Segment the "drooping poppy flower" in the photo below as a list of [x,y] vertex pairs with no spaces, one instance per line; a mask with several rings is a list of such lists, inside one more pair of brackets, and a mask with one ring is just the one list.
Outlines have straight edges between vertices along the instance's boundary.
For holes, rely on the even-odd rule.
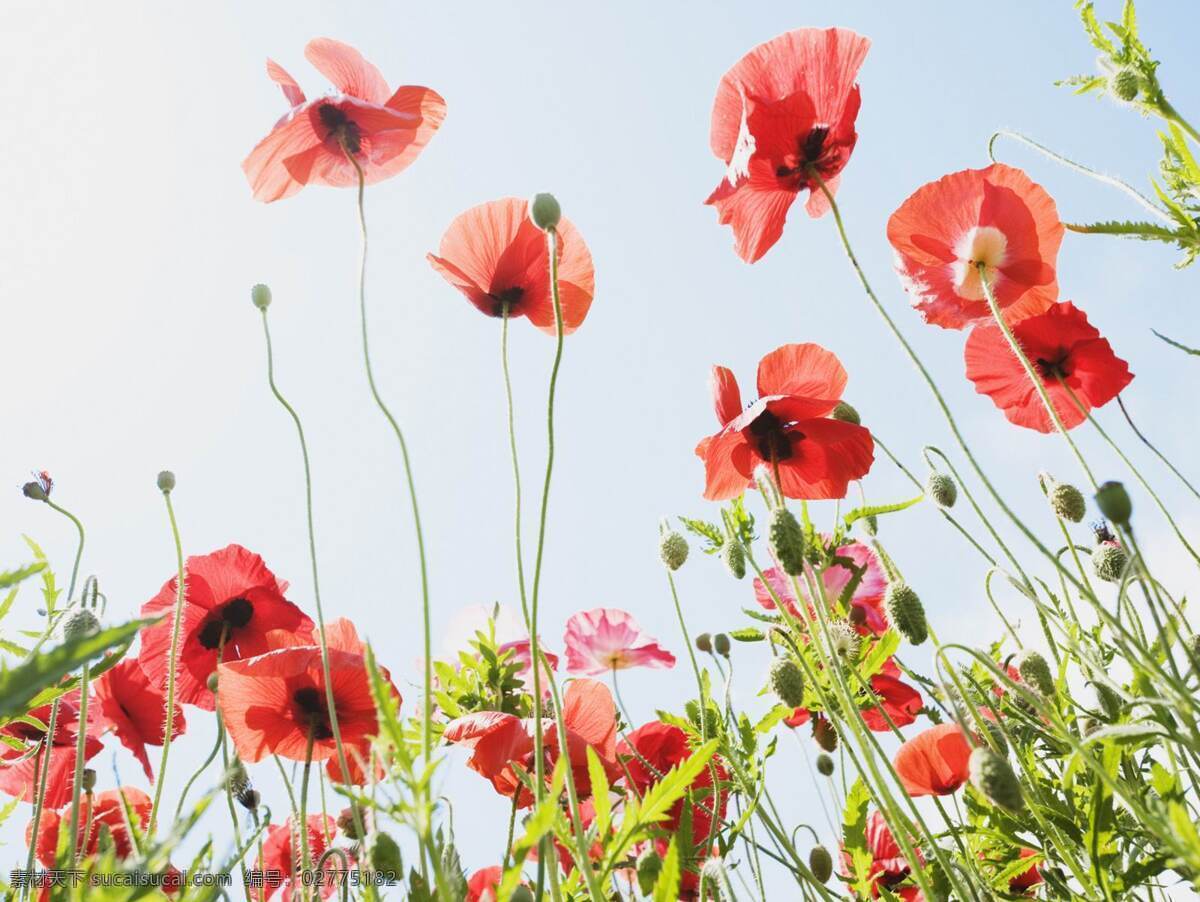
[[[311,760],[322,761],[338,755],[328,708],[320,647],[312,645],[279,649],[250,659],[234,661],[220,665],[218,698],[223,722],[241,759],[254,763],[273,753],[289,760],[305,761],[310,733],[312,738]],[[336,716],[343,744],[348,752],[355,748],[362,756],[377,728],[377,715],[361,644],[349,621],[340,620],[328,626],[327,638]],[[400,699],[394,685],[390,690]]]
[[898,728],[912,724],[923,707],[923,701],[919,691],[902,681],[900,670],[890,657],[880,672],[869,679],[871,689],[878,699],[882,712],[873,704],[868,704],[862,708],[862,717],[869,729],[876,732],[888,732],[894,727]]
[[[141,764],[148,779],[153,784],[154,776],[145,746],[162,746],[167,707],[165,693],[152,685],[138,661],[126,658],[104,673],[96,681],[93,701],[98,719],[105,729],[111,729]],[[181,704],[175,706],[171,734],[172,739],[184,732],[185,720]]]
[[[519,804],[523,807],[532,803],[533,797],[515,773],[518,768],[529,774],[534,774],[534,723],[503,712],[483,711],[457,718],[446,725],[443,735],[446,742],[462,745],[474,751],[467,765],[489,780],[498,793],[510,798],[520,792]],[[563,718],[567,733],[566,749],[577,788],[582,798],[590,793],[591,782],[588,770],[586,749],[590,747],[595,751],[611,782],[621,773],[616,757],[616,709],[611,693],[605,685],[590,679],[576,679],[567,686],[563,701]],[[547,718],[543,724],[544,773],[549,780],[560,752],[557,726]]]
[[722,77],[713,107],[710,140],[712,152],[728,166],[726,176],[705,203],[717,206],[720,223],[732,225],[738,256],[751,263],[763,256],[780,237],[788,211],[800,191],[810,190],[806,210],[815,219],[831,208],[813,173],[818,173],[832,195],[857,141],[855,122],[861,101],[856,79],[871,42],[846,28],[806,28],[787,32],[751,50]]
[[813,712],[806,708],[800,707],[796,707],[791,714],[784,718],[783,722],[788,727],[794,729],[809,722]]
[[849,482],[867,474],[873,460],[873,441],[867,428],[828,417],[840,400],[848,377],[836,356],[816,344],[784,344],[761,359],[756,380],[759,398],[743,410],[739,388],[733,373],[724,367],[712,368],[712,393],[720,431],[697,444],[696,453],[705,462],[706,478],[705,499],[721,501],[737,497],[753,484],[755,468],[765,465],[773,474],[777,470],[782,494],[793,499],[831,499],[844,497]]
[[959,329],[990,316],[978,266],[982,264],[997,303],[1010,323],[1043,311],[1058,298],[1056,259],[1064,232],[1053,199],[1021,170],[998,163],[981,170],[966,170],[950,174],[917,190],[892,214],[887,227],[888,238],[894,249],[896,270],[914,305],[925,321],[948,329]]
[[[552,335],[556,333],[554,308],[551,291],[547,237],[529,218],[527,200],[510,197],[478,205],[457,216],[442,237],[438,254],[426,254],[433,268],[486,316],[501,317],[506,307],[510,317],[526,316],[534,326]],[[563,330],[567,335],[582,325],[594,296],[594,271],[590,252],[575,226],[563,218],[556,228],[559,240],[558,277]]]
[[[863,543],[854,541],[835,549],[833,562],[824,570],[823,577],[825,596],[832,605],[850,591],[849,603],[851,620],[861,634],[883,635],[888,625],[883,605],[883,598],[887,585],[887,578],[873,549]],[[753,582],[756,601],[766,610],[774,610],[776,596],[794,618],[802,618],[790,578],[778,568],[772,567],[763,571],[766,582],[756,576]],[[806,587],[801,585],[801,591],[807,599]]]
[[928,795],[946,795],[955,793],[968,779],[968,765],[971,747],[961,727],[953,722],[928,728],[902,744],[893,760],[893,765],[905,790],[913,797]]
[[491,866],[474,871],[467,883],[466,902],[497,902],[497,894],[503,875],[503,868],[499,866]]
[[[128,829],[122,795],[138,827],[144,828],[149,819],[152,804],[150,799],[142,790],[125,785],[118,790],[107,790],[82,796],[80,804],[80,815],[75,844],[85,859],[99,852],[101,828],[106,827],[112,838],[114,850],[119,858],[125,859],[134,852],[133,842]],[[46,867],[54,867],[60,832],[69,829],[70,814],[44,810],[39,824],[36,845],[37,860]],[[26,829],[26,843],[32,841],[32,821]],[[67,784],[68,802],[72,785]]]
[[[187,558],[175,699],[212,711],[215,700],[207,685],[208,677],[216,670],[218,655],[223,662],[252,658],[279,647],[314,644],[312,621],[295,605],[285,599],[279,582],[260,556],[234,543],[210,554]],[[172,639],[177,581],[173,577],[141,610],[142,617],[166,617],[141,632],[142,649],[138,659],[152,687],[165,687]]]
[[644,633],[631,614],[618,609],[599,608],[573,614],[567,622],[564,640],[567,656],[567,668],[570,673],[593,675],[634,667],[672,668],[676,661],[674,655],[660,646],[656,640]]
[[[52,705],[41,706],[29,712],[29,717],[44,726],[24,721],[13,721],[0,729],[0,735],[22,744],[20,749],[6,743],[0,744],[0,790],[32,805],[46,767],[44,805],[48,809],[61,808],[72,800],[79,725],[80,690],[75,690],[59,698],[59,708],[53,736],[47,750],[42,744],[49,726]],[[85,762],[102,751],[99,721],[89,713],[84,752]]]
[[305,58],[332,82],[338,93],[309,100],[294,79],[275,62],[267,60],[267,75],[280,86],[290,108],[241,164],[257,200],[270,202],[291,196],[310,183],[344,188],[358,184],[358,173],[351,156],[362,170],[364,183],[373,184],[397,174],[414,161],[442,123],[447,109],[444,100],[429,87],[402,86],[392,93],[380,71],[351,46],[328,38],[316,38],[305,47]]
[[[866,847],[872,859],[870,871],[872,897],[879,898],[881,886],[907,902],[922,902],[923,896],[918,887],[909,885],[901,886],[911,875],[911,866],[880,811],[874,811],[868,818],[866,826]],[[848,875],[853,874],[853,863],[843,848],[842,854],[843,872]],[[914,843],[919,863],[924,864],[924,857]]]
[[[1016,875],[1009,880],[1009,891],[1014,894],[1032,896],[1034,887],[1044,882],[1039,865],[1039,861],[1035,861],[1024,871]],[[1035,850],[1030,848],[1022,848],[1018,856],[1022,859],[1028,859],[1032,857],[1038,857],[1039,853]]]
[[[623,781],[640,797],[670,771],[692,756],[685,731],[673,725],[654,720],[627,734],[616,749],[624,772]],[[728,798],[724,785],[729,777],[729,772],[719,759],[713,758],[713,768],[705,767],[691,784],[693,802],[692,809],[693,845],[708,841],[715,814],[719,826],[725,815]],[[671,808],[661,826],[668,831],[675,831],[679,825],[685,800],[681,799]],[[712,770],[716,768],[717,786],[714,793]]]
[[[264,879],[263,886],[252,891],[256,902],[266,902],[282,887],[281,902],[290,902],[294,899],[307,899],[309,894],[297,878],[300,872],[302,854],[299,845],[300,836],[290,817],[284,825],[269,825],[260,856],[256,861],[254,870],[272,877],[278,876],[283,879]],[[329,815],[308,815],[306,825],[310,855],[314,864],[329,846],[328,837],[336,835],[336,820]],[[337,881],[349,876],[336,870],[340,866],[338,858],[330,858],[325,867],[326,873],[321,881],[319,890],[321,898],[328,898],[337,888]]]
[[[1117,396],[1134,379],[1126,362],[1115,355],[1108,341],[1089,323],[1085,313],[1068,301],[1054,304],[1043,313],[1023,319],[1010,327],[1037,373],[1062,423],[1068,430],[1086,421],[1086,411],[1103,406]],[[1023,366],[1013,352],[1001,329],[994,324],[981,324],[973,329],[965,345],[966,373],[979,393],[987,395],[1011,423],[1045,433],[1053,432],[1056,427]]]

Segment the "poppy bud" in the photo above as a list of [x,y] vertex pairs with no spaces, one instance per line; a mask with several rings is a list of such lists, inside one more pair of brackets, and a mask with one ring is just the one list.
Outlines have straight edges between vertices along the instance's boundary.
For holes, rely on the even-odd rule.
[[401,873],[403,868],[400,850],[395,840],[385,832],[378,831],[369,836],[367,852],[369,860],[375,871],[397,875]]
[[1050,504],[1056,515],[1067,521],[1075,523],[1081,522],[1086,513],[1086,502],[1081,492],[1072,485],[1059,483],[1054,485],[1048,496]]
[[790,511],[781,506],[772,511],[768,533],[769,550],[786,574],[797,575],[803,572],[805,546],[803,530],[796,518]]
[[813,722],[813,737],[819,747],[829,754],[836,751],[838,739],[836,730],[825,717],[814,717]]
[[724,890],[728,883],[728,878],[725,866],[722,858],[715,855],[706,859],[701,869],[701,878],[708,886],[712,898],[720,899],[724,897]]
[[1020,675],[1022,681],[1044,696],[1052,696],[1055,691],[1054,679],[1048,664],[1044,657],[1036,651],[1026,650],[1019,654],[1014,661],[1014,665]]
[[1122,68],[1109,78],[1109,86],[1115,96],[1122,101],[1131,102],[1137,99],[1141,88],[1139,76],[1133,68]]
[[1120,582],[1128,561],[1128,557],[1123,547],[1115,542],[1106,541],[1101,543],[1093,550],[1091,558],[1094,572],[1098,578],[1108,582]]
[[816,763],[816,768],[820,774],[827,777],[832,775],[834,771],[834,763],[832,758],[828,754],[822,753],[817,756]]
[[771,689],[783,704],[791,708],[802,707],[804,694],[804,679],[802,671],[790,657],[782,657],[776,659],[771,665],[768,676]]
[[237,800],[243,807],[249,811],[256,811],[261,801],[260,793],[256,790],[252,789],[248,789],[245,791],[236,795]]
[[857,661],[861,646],[861,639],[855,629],[846,621],[841,620],[830,623],[829,630],[831,645],[834,653],[841,657],[847,658],[853,661]]
[[267,285],[259,283],[253,286],[251,290],[251,299],[254,306],[260,310],[265,311],[271,303],[272,297],[270,289]]
[[884,598],[885,611],[889,623],[913,645],[921,645],[928,638],[928,629],[924,609],[918,595],[910,587],[903,583],[890,583],[887,588]]
[[746,565],[744,549],[739,541],[727,540],[722,547],[722,558],[727,570],[734,578],[739,580],[745,577]]
[[688,543],[683,535],[675,531],[669,531],[662,536],[659,549],[660,557],[665,566],[672,571],[676,571],[686,562],[689,551]]
[[637,877],[640,889],[645,896],[651,896],[662,867],[662,859],[652,845],[646,848],[637,858],[636,867]]
[[28,481],[22,487],[22,491],[25,497],[37,501],[48,501],[48,495],[43,486],[37,481]]
[[95,770],[91,768],[84,768],[81,779],[81,786],[84,792],[91,793],[95,788],[97,780],[97,774]]
[[694,641],[695,646],[700,652],[708,653],[712,651],[712,635],[706,632],[697,635]]
[[243,764],[240,759],[235,758],[229,768],[227,779],[227,784],[229,789],[235,796],[239,796],[246,792],[250,789],[250,782],[248,774]]
[[832,875],[833,865],[830,853],[823,845],[817,845],[810,851],[809,860],[809,867],[818,881],[823,884],[827,882]]
[[1105,518],[1119,526],[1124,526],[1128,524],[1132,511],[1131,501],[1122,483],[1115,481],[1108,481],[1101,485],[1094,496],[1098,507]]
[[68,641],[77,641],[96,634],[100,631],[100,624],[98,619],[92,611],[86,608],[80,608],[73,612],[65,621],[63,627],[64,638]]
[[337,819],[337,825],[343,835],[352,840],[359,839],[357,824],[352,809],[347,808],[342,810]]
[[857,425],[861,425],[861,419],[855,408],[844,402],[839,402],[835,407],[831,414],[832,419]]
[[157,486],[159,490],[165,494],[171,492],[175,488],[176,482],[175,476],[172,471],[165,470],[160,472],[157,477]]
[[729,658],[731,647],[729,636],[724,633],[718,633],[713,638],[713,646],[716,652],[724,657]]
[[990,801],[1000,807],[1014,813],[1023,810],[1025,802],[1019,780],[1006,759],[986,747],[980,746],[972,751],[968,762],[969,778],[972,785]]
[[529,204],[529,213],[531,221],[540,229],[545,230],[553,229],[559,224],[561,217],[561,207],[555,197],[549,193],[537,193]]
[[938,473],[931,473],[926,483],[925,494],[934,500],[939,507],[946,508],[953,507],[957,499],[957,487],[955,482],[949,475]]

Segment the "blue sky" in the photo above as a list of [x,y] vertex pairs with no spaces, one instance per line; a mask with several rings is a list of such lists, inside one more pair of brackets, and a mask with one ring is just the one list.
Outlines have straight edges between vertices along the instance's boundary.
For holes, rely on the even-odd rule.
[[[285,108],[262,63],[271,55],[315,95],[327,87],[301,56],[306,40],[323,34],[356,44],[392,83],[429,84],[448,100],[446,124],[411,170],[367,193],[373,255],[368,286],[379,381],[410,436],[430,547],[436,634],[467,604],[514,603],[509,473],[498,356],[499,328],[440,280],[424,260],[456,213],[485,199],[553,190],[590,245],[597,267],[597,296],[586,326],[568,341],[560,386],[559,455],[548,542],[543,637],[558,648],[564,619],[581,607],[625,607],[668,646],[683,653],[654,546],[661,515],[707,513],[694,443],[714,426],[705,384],[710,363],[729,364],[746,384],[761,354],[787,341],[817,341],[838,354],[851,374],[847,396],[873,430],[914,469],[923,445],[951,446],[930,396],[862,296],[827,220],[809,221],[797,207],[780,243],[752,268],[735,258],[730,234],[702,202],[723,174],[708,148],[708,115],[719,76],[751,46],[803,24],[852,26],[875,42],[863,68],[859,142],[838,194],[853,242],[878,293],[938,378],[988,470],[1020,512],[1049,534],[1035,472],[1079,478],[1058,439],[1015,429],[963,379],[962,335],[921,325],[892,275],[884,222],[916,187],[949,171],[986,164],[987,137],[1010,126],[1144,188],[1159,155],[1153,124],[1109,102],[1075,97],[1052,82],[1096,65],[1070,3],[855,4],[832,17],[829,4],[545,3],[202,4],[184,8],[25,7],[23,36],[0,61],[0,95],[14,115],[0,166],[0,282],[4,287],[4,428],[0,471],[15,488],[0,495],[0,561],[24,560],[22,531],[37,538],[65,572],[73,546],[70,526],[15,491],[29,469],[47,467],[90,531],[83,571],[99,575],[113,621],[133,614],[173,572],[173,548],[153,476],[170,467],[186,551],[200,554],[236,540],[258,551],[310,609],[299,461],[291,426],[267,392],[262,335],[247,289],[270,283],[279,382],[304,416],[312,444],[324,596],[331,615],[354,618],[415,703],[420,626],[416,561],[394,442],[369,400],[359,357],[354,292],[358,242],[352,192],[316,188],[270,207],[253,203],[238,164]],[[1197,270],[1175,271],[1169,248],[1068,234],[1058,265],[1063,296],[1081,305],[1137,375],[1125,398],[1138,422],[1185,472],[1195,463],[1194,361],[1160,344],[1151,327],[1196,346]],[[981,562],[924,506],[883,522],[880,537],[924,598],[940,636],[977,642],[1000,634],[983,593]],[[1143,3],[1142,26],[1169,95],[1180,110],[1200,111],[1190,34],[1198,23],[1190,3]],[[542,407],[554,342],[516,322],[511,343],[526,484],[536,484],[544,450]],[[457,760],[444,771],[465,861],[472,869],[496,861],[507,806]],[[998,153],[1045,185],[1069,221],[1138,216],[1122,195],[1005,143]],[[680,575],[682,597],[694,629],[736,628],[753,594],[699,555]],[[623,686],[639,720],[681,701],[691,681],[682,669],[630,674]],[[776,798],[799,817],[817,810],[796,743],[787,741],[773,765]],[[1147,548],[1182,593],[1196,583],[1143,494],[1134,493]],[[1139,452],[1115,408],[1100,417],[1170,499],[1186,528],[1199,520],[1162,468]],[[753,708],[764,664],[761,649],[737,649],[735,697]],[[885,459],[864,483],[872,501],[907,498],[911,488]],[[212,726],[197,717],[172,766],[174,781],[208,750]],[[1132,479],[1085,426],[1078,437],[1102,478]],[[13,619],[34,623],[35,594],[28,592]],[[23,812],[0,831],[18,846]],[[138,776],[123,750],[115,758],[127,782]],[[226,824],[215,809],[207,826],[223,836]]]

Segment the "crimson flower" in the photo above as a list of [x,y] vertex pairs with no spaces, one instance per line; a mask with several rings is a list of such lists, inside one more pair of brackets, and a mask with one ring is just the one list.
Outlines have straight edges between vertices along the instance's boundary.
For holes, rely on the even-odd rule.
[[599,608],[574,614],[567,622],[564,640],[567,657],[567,668],[570,673],[593,675],[634,667],[672,668],[676,660],[673,654],[663,648],[652,638],[643,632],[631,614],[618,609]]
[[[854,541],[835,549],[832,563],[823,572],[825,597],[832,605],[850,590],[849,602],[851,619],[860,634],[882,635],[888,627],[883,601],[887,586],[887,578],[873,549],[861,542]],[[774,610],[776,596],[794,618],[802,619],[790,578],[779,568],[772,567],[763,571],[766,582],[756,576],[753,582],[756,601],[766,610]],[[807,596],[805,586],[800,587],[809,603],[812,616],[816,615]]]
[[[627,734],[617,747],[625,782],[640,797],[672,769],[692,756],[685,731],[673,725],[655,721],[646,724]],[[714,800],[712,770],[706,766],[691,784],[693,803],[692,811],[693,845],[707,843],[715,813],[719,826],[725,815],[728,798],[723,785],[730,775],[718,759],[714,759],[718,782]],[[669,810],[667,819],[660,824],[665,830],[673,832],[678,828],[685,800],[681,799]]]
[[473,873],[467,883],[467,893],[465,902],[497,902],[497,894],[503,875],[503,868],[499,866],[491,866],[477,870]]
[[[1086,421],[1086,411],[1102,406],[1118,395],[1134,378],[1126,362],[1115,355],[1108,341],[1089,323],[1085,313],[1066,300],[1012,325],[1012,331],[1033,365],[1062,423],[1068,430]],[[987,395],[1011,423],[1046,433],[1056,428],[1021,362],[1016,358],[1000,328],[994,324],[981,324],[972,331],[965,345],[966,373],[979,393]]]
[[[295,605],[283,598],[284,589],[259,555],[233,543],[221,550],[187,559],[176,687],[176,700],[213,711],[214,699],[206,681],[216,669],[219,654],[223,663],[253,657],[283,646],[313,644],[313,622]],[[165,687],[171,646],[177,583],[174,577],[141,610],[142,617],[166,617],[141,631],[142,650],[138,659],[152,686]]]
[[[533,797],[518,777],[515,769],[534,774],[534,723],[503,712],[483,711],[456,718],[446,725],[443,735],[446,741],[473,750],[467,766],[490,781],[498,793],[509,798],[520,792],[519,804],[524,807],[532,803]],[[596,752],[610,780],[615,780],[621,772],[616,756],[616,710],[611,693],[603,683],[584,678],[571,681],[564,694],[563,717],[567,733],[566,747],[575,782],[581,796],[589,795],[591,786],[586,751],[589,746]],[[557,728],[550,720],[542,725],[546,760],[543,772],[549,777],[560,752]]]
[[925,322],[955,330],[990,316],[978,266],[982,263],[997,303],[1011,323],[1044,310],[1059,296],[1055,265],[1064,230],[1052,198],[1021,170],[998,163],[984,169],[955,172],[920,188],[892,214],[886,230],[895,252],[897,273]]
[[861,102],[856,76],[870,46],[869,40],[845,28],[791,30],[753,49],[723,76],[714,102],[710,136],[711,150],[727,167],[726,176],[705,203],[718,207],[719,222],[733,226],[737,255],[750,264],[764,255],[780,238],[790,206],[802,190],[810,190],[806,208],[811,217],[820,217],[831,207],[813,173],[817,173],[832,195],[857,141],[855,122]]
[[[272,825],[268,827],[266,839],[262,842],[261,853],[255,864],[255,870],[263,873],[278,872],[283,881],[264,880],[262,888],[254,890],[255,902],[265,902],[272,897],[277,889],[282,888],[281,902],[308,898],[308,893],[296,879],[301,851],[299,847],[293,848],[293,839],[299,840],[298,832],[290,817],[284,825]],[[324,853],[329,844],[329,838],[336,834],[336,821],[331,815],[308,815],[306,824],[310,853],[314,862]],[[347,878],[346,874],[332,873],[337,864],[332,858],[325,868],[331,872],[320,883],[320,898],[328,898],[336,889],[334,877]]]
[[894,768],[905,790],[913,797],[928,795],[949,795],[957,791],[968,780],[968,763],[972,749],[962,728],[958,724],[950,723],[935,726],[925,730],[903,743],[893,759]]
[[[534,326],[552,335],[556,333],[546,236],[529,218],[527,200],[510,197],[477,205],[456,217],[442,237],[438,255],[426,254],[433,268],[486,316],[500,317],[506,308],[510,317],[526,316]],[[575,226],[563,218],[556,228],[559,240],[558,273],[563,330],[567,335],[579,327],[587,315],[594,293],[594,271],[590,252]]]
[[[42,745],[51,714],[51,705],[42,706],[29,712],[29,717],[47,726],[41,729],[26,721],[14,721],[0,729],[0,736],[13,740],[24,747],[18,748],[6,743],[0,744],[0,791],[19,798],[28,803],[34,803],[37,788],[46,767],[44,805],[47,809],[58,809],[71,801],[75,770],[79,724],[79,689],[59,698],[59,709],[46,763],[47,753]],[[103,750],[98,721],[89,718],[84,755],[87,761]]]
[[[291,760],[305,761],[310,733],[312,738],[311,760],[334,759],[329,774],[339,780],[342,774],[336,763],[337,750],[330,721],[320,647],[312,645],[279,649],[253,658],[220,664],[218,697],[222,718],[241,759],[256,763],[272,753]],[[353,780],[362,778],[361,761],[377,728],[377,715],[361,644],[350,622],[343,619],[329,625],[326,632],[336,714],[341,737],[349,757],[359,766],[351,768]]]
[[241,164],[257,200],[270,202],[291,196],[310,183],[344,188],[358,184],[358,171],[350,155],[362,170],[364,183],[373,184],[399,173],[415,160],[441,124],[446,114],[446,103],[436,92],[426,87],[402,86],[392,93],[380,71],[351,46],[328,38],[316,38],[305,47],[305,58],[332,82],[338,93],[309,100],[294,79],[275,62],[267,60],[267,75],[281,88],[290,108]]
[[[1009,881],[1009,891],[1015,894],[1029,896],[1033,895],[1032,889],[1042,883],[1043,879],[1039,865],[1040,859],[1030,864],[1026,870],[1012,877]],[[1022,848],[1019,853],[1019,857],[1023,860],[1040,855],[1037,851],[1030,848]]]
[[[164,691],[152,686],[143,669],[136,659],[125,659],[101,675],[95,683],[93,703],[96,707],[98,721],[105,729],[111,729],[141,764],[148,779],[153,784],[154,776],[145,746],[162,746],[167,705]],[[185,720],[181,705],[175,707],[171,734],[172,740],[185,731]]]
[[888,732],[894,727],[902,727],[914,723],[923,706],[922,697],[917,690],[900,679],[901,672],[890,657],[880,672],[870,678],[870,685],[883,712],[872,702],[862,708],[863,719],[870,730],[877,732]]
[[[881,813],[875,810],[868,818],[866,826],[866,847],[872,858],[870,872],[872,897],[879,898],[881,886],[908,902],[921,902],[923,895],[917,886],[898,886],[911,875],[911,866]],[[848,874],[853,873],[853,866],[849,856],[843,848],[842,857],[844,871]],[[918,862],[923,865],[924,859],[917,847]]]
[[[132,854],[134,850],[125,815],[126,802],[139,828],[144,828],[149,818],[152,805],[150,798],[141,790],[134,787],[124,786],[117,790],[107,790],[82,796],[76,844],[84,858],[98,854],[102,826],[108,828],[117,856],[123,859]],[[36,842],[36,855],[39,862],[49,868],[54,867],[60,832],[68,829],[70,819],[55,811],[43,811]],[[26,843],[32,840],[32,821],[26,829]],[[71,784],[67,782],[67,796],[70,801]]]
[[721,501],[737,497],[753,484],[755,469],[762,464],[777,471],[781,492],[790,499],[830,499],[844,497],[849,482],[867,474],[873,460],[873,441],[867,428],[827,417],[840,401],[848,376],[836,356],[817,344],[785,344],[761,358],[757,373],[758,399],[743,410],[739,387],[733,373],[725,367],[713,366],[711,378],[712,394],[720,431],[700,441],[695,452],[705,462],[706,478],[705,499]]

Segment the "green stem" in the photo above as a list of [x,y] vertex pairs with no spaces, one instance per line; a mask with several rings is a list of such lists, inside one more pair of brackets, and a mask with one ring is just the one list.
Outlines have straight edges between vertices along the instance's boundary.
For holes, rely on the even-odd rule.
[[44,502],[51,508],[69,519],[76,528],[78,535],[78,542],[70,579],[67,596],[68,602],[73,598],[85,542],[85,530],[80,520],[74,515],[48,498]]
[[[310,870],[311,858],[309,839],[309,832],[307,828],[307,806],[314,739],[314,729],[312,724],[309,725],[307,738],[305,756],[303,767],[299,805],[299,816],[302,854],[301,858],[302,874]],[[307,898],[307,888],[304,894]]]
[[[43,753],[45,758],[39,768],[35,763],[35,791],[33,801],[34,808],[29,834],[34,840],[30,842],[27,859],[26,873],[32,875],[36,859],[36,850],[40,824],[46,793],[50,760],[53,747],[53,738],[56,731],[60,700],[56,698],[52,704],[42,748],[38,753],[37,761],[41,762]],[[24,895],[27,899],[31,893],[32,883],[30,879],[25,888]]]
[[85,759],[85,750],[88,737],[87,728],[89,684],[89,667],[85,661],[81,671],[80,687],[81,691],[72,796],[69,835],[72,847],[70,868],[75,868],[78,860],[78,844],[75,839],[78,835],[80,807],[80,797]]
[[147,837],[154,838],[162,792],[165,783],[176,708],[176,674],[182,625],[182,612],[186,591],[186,579],[181,540],[169,490],[162,491],[168,515],[175,548],[177,567],[176,581],[177,585],[175,605],[173,611],[171,642],[168,657],[165,718],[163,732],[163,748],[155,786],[155,792],[147,829]]
[[1196,498],[1200,500],[1200,492],[1173,464],[1140,430],[1133,422],[1124,404],[1122,397],[1118,394],[1116,398],[1119,407],[1125,419],[1135,434],[1171,471]]

